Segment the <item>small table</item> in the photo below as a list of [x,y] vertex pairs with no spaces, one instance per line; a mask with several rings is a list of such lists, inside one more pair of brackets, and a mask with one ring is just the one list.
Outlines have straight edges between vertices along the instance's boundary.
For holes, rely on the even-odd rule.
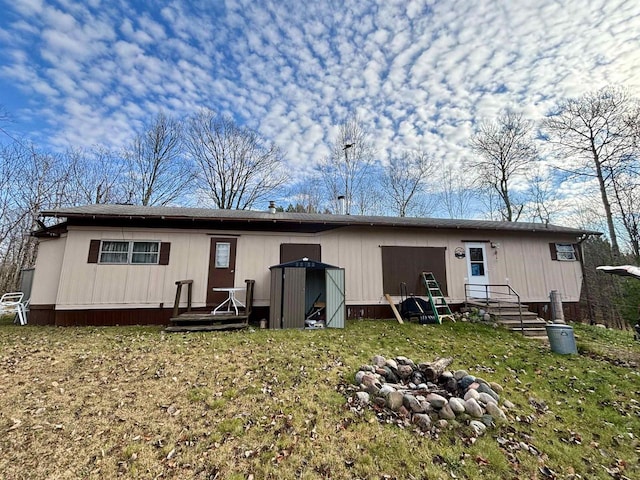
[[236,288],[213,288],[213,291],[220,292],[228,292],[228,298],[216,307],[212,312],[213,315],[217,314],[219,309],[225,305],[227,305],[227,310],[220,312],[229,313],[233,311],[229,309],[232,307],[236,315],[238,315],[238,307],[247,308],[241,301],[236,298],[236,292],[245,290],[246,287],[240,287]]

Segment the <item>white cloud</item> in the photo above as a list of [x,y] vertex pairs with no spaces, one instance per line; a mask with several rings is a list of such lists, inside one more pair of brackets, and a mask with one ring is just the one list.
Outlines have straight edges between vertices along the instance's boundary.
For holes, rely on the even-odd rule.
[[345,2],[339,9],[326,2],[301,3],[289,0],[274,3],[251,0],[206,3],[206,9],[195,4],[167,1],[152,9],[142,4],[63,0],[55,4],[24,0],[10,6],[12,15],[0,21],[0,82],[15,83],[25,92],[24,111],[49,121],[47,133],[58,146],[66,142],[120,146],[140,122],[161,108],[180,115],[204,106],[231,113],[283,147],[292,166],[305,169],[327,154],[339,122],[359,111],[384,160],[393,147],[421,148],[448,162],[467,157],[466,144],[476,121],[491,119],[503,108],[517,106],[528,117],[538,119],[560,98],[581,94],[609,83],[620,83],[640,96],[640,3],[617,0],[516,2],[505,0],[479,0],[474,2],[418,1]]

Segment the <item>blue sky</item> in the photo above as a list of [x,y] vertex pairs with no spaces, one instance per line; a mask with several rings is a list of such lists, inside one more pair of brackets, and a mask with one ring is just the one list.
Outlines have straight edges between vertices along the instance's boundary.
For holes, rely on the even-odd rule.
[[624,85],[635,95],[640,95],[640,3],[636,0],[480,0],[282,1],[237,0],[128,2],[113,0],[0,0],[0,103],[14,120],[4,129],[57,151],[69,146],[103,145],[116,148],[127,143],[135,130],[161,110],[178,116],[205,107],[231,114],[283,148],[292,169],[305,169],[327,155],[338,124],[355,112],[373,135],[381,160],[395,150],[420,148],[447,162],[461,162],[469,154],[466,145],[476,121],[493,119],[501,108],[515,108],[534,120],[539,118],[558,100],[611,84]]

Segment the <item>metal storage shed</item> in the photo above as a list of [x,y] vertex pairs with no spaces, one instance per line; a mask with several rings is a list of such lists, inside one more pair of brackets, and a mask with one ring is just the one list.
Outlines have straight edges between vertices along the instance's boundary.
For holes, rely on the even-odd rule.
[[326,327],[339,328],[344,328],[346,314],[345,297],[345,282],[344,269],[304,258],[299,260],[271,266],[270,315],[269,327],[274,329],[289,328],[305,328],[305,322],[309,312],[313,310],[314,306],[323,305]]

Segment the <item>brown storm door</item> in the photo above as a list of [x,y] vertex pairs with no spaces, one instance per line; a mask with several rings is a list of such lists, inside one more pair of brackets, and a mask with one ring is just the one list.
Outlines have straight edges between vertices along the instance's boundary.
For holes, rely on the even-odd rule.
[[235,271],[236,249],[237,238],[215,238],[211,238],[208,279],[206,300],[208,308],[209,307],[218,305],[228,298],[227,292],[214,292],[212,288],[231,288],[235,286]]

